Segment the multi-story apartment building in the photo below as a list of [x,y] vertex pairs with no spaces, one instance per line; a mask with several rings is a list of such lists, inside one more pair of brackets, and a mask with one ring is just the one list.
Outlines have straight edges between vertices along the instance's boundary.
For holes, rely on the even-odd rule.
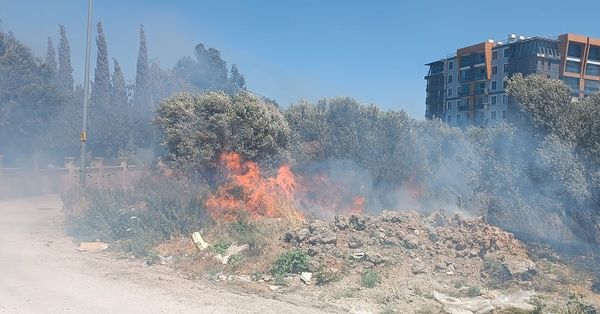
[[555,79],[561,79],[572,89],[574,97],[582,97],[600,88],[600,39],[566,33],[555,38],[517,36],[512,33],[507,40],[498,42],[491,40],[474,45],[458,49],[455,54],[428,64],[429,71],[425,78],[427,82],[426,111],[426,119],[439,118],[454,126],[481,125],[492,125],[519,111],[505,92],[506,80],[515,73],[526,75],[536,73]]

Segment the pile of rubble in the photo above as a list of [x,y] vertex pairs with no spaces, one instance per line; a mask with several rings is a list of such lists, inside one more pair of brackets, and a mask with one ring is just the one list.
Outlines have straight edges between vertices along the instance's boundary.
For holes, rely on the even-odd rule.
[[311,256],[311,271],[321,270],[328,267],[334,272],[341,270],[372,268],[381,264],[390,265],[410,265],[408,275],[443,273],[448,276],[471,278],[500,286],[506,286],[516,281],[529,281],[536,273],[535,263],[529,258],[526,247],[510,233],[486,223],[485,218],[468,219],[462,218],[457,215],[449,216],[441,211],[425,216],[413,211],[388,211],[376,216],[359,215],[343,216],[336,216],[333,222],[318,220],[307,221],[303,226],[285,233],[283,240],[291,246],[303,249]]

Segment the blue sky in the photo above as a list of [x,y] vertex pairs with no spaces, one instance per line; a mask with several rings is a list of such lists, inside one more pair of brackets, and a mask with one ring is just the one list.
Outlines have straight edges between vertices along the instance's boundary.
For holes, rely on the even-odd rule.
[[[351,96],[364,103],[375,103],[385,108],[406,111],[416,119],[424,116],[425,83],[423,79],[427,69],[422,65],[451,53],[460,47],[491,39],[504,40],[510,32],[525,35],[556,35],[568,32],[600,37],[600,29],[597,25],[600,2],[591,0],[574,2],[552,0],[540,1],[509,0],[479,1],[470,0],[458,1],[390,1],[310,0],[298,1],[276,0],[220,1],[94,0],[94,21],[103,20],[109,48],[109,55],[119,60],[129,81],[133,79],[138,47],[138,25],[144,23],[146,30],[150,57],[165,67],[171,67],[180,56],[191,55],[195,44],[201,42],[207,46],[219,49],[227,63],[235,63],[246,76],[249,88],[258,94],[275,99],[284,106],[302,99],[315,101],[322,97]],[[46,37],[51,36],[57,43],[59,23],[66,26],[71,46],[76,81],[81,83],[83,76],[87,0],[0,0],[0,29],[12,31],[41,57],[45,52]]]

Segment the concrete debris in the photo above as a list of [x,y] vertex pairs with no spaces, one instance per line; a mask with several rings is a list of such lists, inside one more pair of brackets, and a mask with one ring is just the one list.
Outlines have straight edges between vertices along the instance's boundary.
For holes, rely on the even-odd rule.
[[282,286],[274,285],[269,285],[269,287],[272,291],[276,291],[280,289],[281,287]]
[[533,295],[533,292],[520,290],[510,295],[501,295],[493,299],[486,299],[480,296],[471,298],[456,298],[445,295],[436,291],[433,292],[434,299],[443,305],[444,313],[455,314],[468,314],[479,313],[477,314],[491,313],[496,310],[515,311],[530,311],[534,309],[534,306],[529,303],[529,301]]
[[192,238],[194,243],[197,247],[197,248],[201,250],[205,250],[209,246],[204,240],[200,234],[199,232],[195,232],[192,234]]
[[173,256],[164,257],[160,255],[158,255],[158,256],[160,260],[160,264],[163,265],[173,264],[174,260],[173,261]]
[[352,255],[351,255],[353,259],[358,260],[363,259],[365,257],[365,253],[361,250],[360,249],[356,249],[352,251]]
[[76,249],[81,252],[86,251],[102,251],[106,250],[109,246],[109,244],[101,242],[81,242],[79,247]]
[[235,255],[239,254],[243,251],[248,248],[247,244],[242,245],[238,245],[234,243],[235,244],[231,244],[223,254],[219,254],[215,255],[215,258],[221,262],[223,264],[227,264],[230,258]]
[[304,283],[307,284],[311,284],[312,274],[311,272],[302,272],[300,276],[300,280]]
[[439,274],[444,276],[463,277],[478,276],[478,280],[488,283],[497,283],[503,287],[519,282],[532,281],[536,274],[536,264],[529,258],[527,247],[510,233],[487,223],[484,218],[463,218],[457,215],[447,216],[443,211],[435,212],[427,216],[413,211],[386,211],[377,216],[358,215],[336,216],[332,222],[320,220],[309,220],[296,229],[288,231],[284,237],[284,241],[297,248],[303,249],[311,258],[310,272],[326,267],[347,268],[352,273],[359,273],[365,268],[378,268],[384,265],[394,267],[401,272],[397,275],[421,276],[425,274]]

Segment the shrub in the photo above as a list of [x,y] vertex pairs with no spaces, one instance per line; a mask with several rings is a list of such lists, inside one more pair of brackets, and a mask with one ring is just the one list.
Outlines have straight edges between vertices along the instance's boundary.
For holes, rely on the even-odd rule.
[[362,273],[361,280],[361,284],[365,287],[369,288],[373,288],[378,285],[381,281],[381,278],[379,273],[375,270],[371,269],[367,269]]
[[233,95],[227,95],[222,92],[206,92],[198,95],[186,94],[177,94],[163,101],[157,110],[155,122],[164,136],[161,143],[167,152],[163,159],[168,165],[191,179],[202,179],[212,182],[221,154],[230,150],[240,154],[244,160],[251,160],[257,162],[262,166],[273,166],[289,160],[288,145],[290,138],[290,130],[282,114],[277,107],[250,93],[244,92]]
[[275,275],[273,282],[274,285],[279,286],[287,286],[288,284],[287,280],[284,275],[280,274],[276,274],[278,275]]
[[334,282],[339,280],[340,279],[338,273],[326,268],[321,268],[316,272],[315,277],[317,286],[318,285],[323,285],[330,282]]
[[480,295],[480,288],[477,286],[470,286],[467,291],[467,295],[470,297],[475,297]]
[[284,252],[278,256],[276,260],[271,269],[271,273],[274,275],[283,275],[291,273],[299,273],[303,271],[307,270],[308,264],[308,255],[304,252],[300,250],[293,250]]
[[204,208],[202,199],[193,198],[186,204],[172,194],[167,192],[160,186],[155,186],[153,190],[147,183],[140,183],[141,189],[121,190],[102,190],[89,188],[72,191],[63,195],[65,211],[69,215],[72,226],[70,230],[78,238],[84,240],[99,240],[107,242],[121,240],[121,247],[136,254],[143,255],[149,254],[152,247],[162,241],[174,238],[179,235],[189,236],[191,232],[207,227],[212,223]]

